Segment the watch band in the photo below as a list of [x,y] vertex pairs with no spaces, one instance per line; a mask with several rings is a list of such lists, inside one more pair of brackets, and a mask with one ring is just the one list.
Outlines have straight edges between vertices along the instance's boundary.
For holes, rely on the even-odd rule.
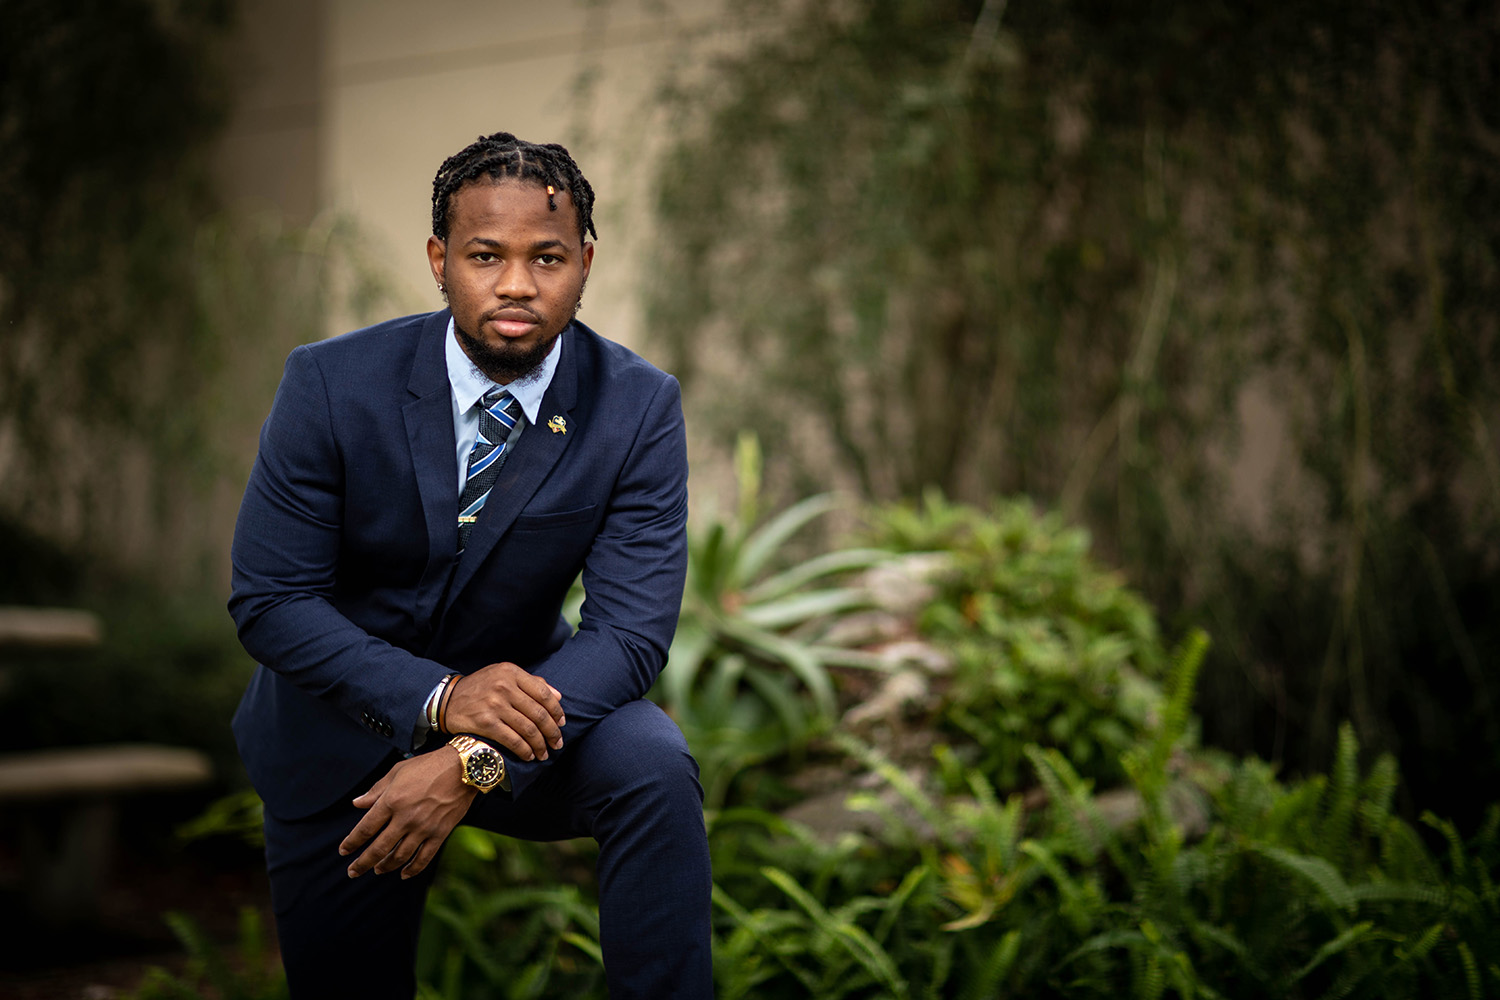
[[471,735],[461,734],[452,738],[449,742],[459,753],[461,764],[461,781],[485,793],[503,785],[507,776],[504,758],[493,747]]

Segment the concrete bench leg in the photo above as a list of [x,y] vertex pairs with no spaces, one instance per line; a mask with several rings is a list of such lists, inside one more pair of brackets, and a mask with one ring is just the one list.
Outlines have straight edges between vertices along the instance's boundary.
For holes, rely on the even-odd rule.
[[100,892],[108,876],[117,817],[116,803],[109,798],[89,798],[47,809],[33,808],[22,830],[22,847],[27,895],[36,910],[36,917],[49,926],[65,928],[96,919]]

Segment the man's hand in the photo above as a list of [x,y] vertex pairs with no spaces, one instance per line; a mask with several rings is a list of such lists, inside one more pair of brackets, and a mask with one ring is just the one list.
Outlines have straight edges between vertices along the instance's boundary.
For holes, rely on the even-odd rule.
[[521,760],[547,759],[549,749],[560,749],[563,744],[561,728],[566,722],[559,692],[545,681],[510,662],[499,662],[452,681],[452,693],[446,710],[445,727],[449,732],[473,734],[508,750]]
[[452,747],[444,747],[430,753],[397,762],[372,788],[352,801],[354,806],[369,810],[339,846],[340,855],[347,855],[370,843],[348,869],[350,879],[370,870],[382,874],[400,869],[403,880],[418,874],[428,866],[449,834],[466,813],[479,790],[461,782],[461,759]]

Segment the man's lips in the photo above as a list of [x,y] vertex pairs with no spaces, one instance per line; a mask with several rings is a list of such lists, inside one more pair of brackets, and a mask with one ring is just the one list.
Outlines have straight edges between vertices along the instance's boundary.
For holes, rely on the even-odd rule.
[[503,336],[510,337],[523,336],[540,324],[539,318],[531,314],[516,310],[508,310],[494,314],[485,321]]

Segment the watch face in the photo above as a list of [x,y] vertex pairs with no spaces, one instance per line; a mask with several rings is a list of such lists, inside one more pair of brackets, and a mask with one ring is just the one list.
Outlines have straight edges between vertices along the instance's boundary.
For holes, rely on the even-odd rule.
[[501,758],[495,750],[485,745],[473,750],[468,756],[466,770],[471,781],[477,786],[486,787],[499,781],[501,774]]

